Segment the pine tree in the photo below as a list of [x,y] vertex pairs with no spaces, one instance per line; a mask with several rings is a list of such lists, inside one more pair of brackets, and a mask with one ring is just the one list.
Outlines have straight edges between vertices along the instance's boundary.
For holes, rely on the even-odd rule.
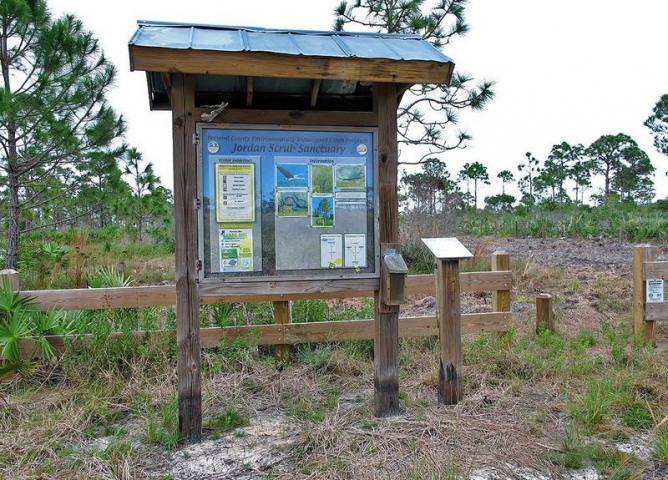
[[29,219],[40,226],[48,223],[46,206],[63,197],[63,192],[71,192],[79,175],[78,166],[96,152],[114,150],[115,141],[124,133],[124,122],[107,104],[105,97],[114,80],[115,70],[100,51],[97,41],[75,16],[69,15],[53,20],[44,0],[8,0],[0,2],[0,62],[2,81],[0,92],[0,171],[8,199],[6,268],[16,268],[21,230],[32,228],[36,225],[22,225],[28,212],[40,212]]
[[[405,94],[398,110],[398,139],[400,143],[429,146],[430,150],[418,163],[435,153],[463,147],[472,136],[460,130],[452,134],[445,134],[443,130],[458,124],[458,111],[465,109],[481,110],[493,97],[493,82],[485,81],[475,83],[473,77],[461,72],[455,72],[449,85],[415,85]],[[440,0],[429,7],[424,0],[343,0],[335,10],[335,30],[342,31],[348,26],[381,32],[419,35],[439,49],[468,32],[469,27],[465,20],[465,7],[469,0]]]
[[657,151],[664,155],[668,155],[668,94],[663,94],[654,107],[652,113],[646,120],[644,124],[646,126],[652,131],[654,138],[654,145]]

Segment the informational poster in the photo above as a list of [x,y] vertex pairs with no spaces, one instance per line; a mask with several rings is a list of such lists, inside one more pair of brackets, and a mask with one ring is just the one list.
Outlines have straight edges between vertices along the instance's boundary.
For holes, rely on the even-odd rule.
[[366,255],[366,234],[346,234],[344,238],[345,247],[344,248],[344,266],[351,268],[362,268],[367,266]]
[[321,268],[333,269],[342,267],[343,261],[342,235],[334,234],[324,234],[320,236],[320,254]]
[[311,129],[202,126],[200,132],[201,251],[203,258],[203,277],[286,276],[375,276],[379,260],[376,241],[378,219],[375,210],[375,133],[374,129],[315,128]]
[[247,227],[245,228],[232,228],[220,229],[220,272],[248,272],[253,270],[253,232],[252,228]]
[[217,219],[218,223],[233,222],[251,222],[255,221],[254,188],[254,163],[217,163],[216,167]]
[[660,303],[664,302],[664,279],[646,279],[646,303]]

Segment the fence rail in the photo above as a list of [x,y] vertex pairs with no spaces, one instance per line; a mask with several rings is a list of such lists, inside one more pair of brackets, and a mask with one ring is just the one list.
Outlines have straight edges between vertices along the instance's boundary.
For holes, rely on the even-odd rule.
[[[31,298],[36,308],[46,311],[50,309],[67,310],[77,310],[150,307],[155,306],[174,306],[176,301],[176,288],[173,284],[165,286],[150,286],[86,289],[46,290],[22,291],[21,296]],[[372,297],[379,284],[378,279],[369,279],[366,283],[370,289],[329,291],[322,285],[332,285],[335,281],[318,282],[308,281],[308,290],[304,290],[305,281],[275,283],[273,287],[266,287],[274,292],[269,291],[259,295],[250,293],[250,288],[247,283],[241,287],[232,283],[221,286],[201,286],[199,290],[204,290],[205,295],[200,295],[200,304],[229,303],[238,303],[258,301],[278,301],[312,299]],[[512,271],[497,271],[495,272],[469,272],[460,274],[461,293],[510,290],[512,282]],[[434,275],[410,275],[407,279],[407,295],[424,294],[435,295]]]
[[[300,323],[284,323],[216,328],[203,328],[200,332],[201,346],[205,348],[218,346],[221,340],[245,337],[260,345],[285,345],[301,343],[332,342],[351,340],[368,340],[374,338],[374,320],[350,320]],[[174,285],[89,289],[51,290],[20,291],[20,295],[31,299],[36,308],[43,311],[54,309],[61,310],[85,310],[174,306],[176,301],[176,289]],[[266,283],[266,288],[261,295],[252,295],[247,284],[229,288],[232,284],[214,287],[207,285],[199,288],[206,293],[200,296],[200,304],[227,303],[238,303],[254,301],[279,301],[314,299],[372,297],[379,286],[379,279],[369,279],[362,282],[363,288],[355,290],[344,290],[336,281],[308,282],[308,289],[303,281]],[[492,266],[496,271],[460,273],[461,293],[492,292],[494,298],[509,298],[512,281],[512,272],[507,270],[509,263],[507,252],[496,252],[493,257]],[[462,333],[508,332],[512,326],[512,316],[508,302],[492,302],[492,308],[500,311],[461,315]],[[438,335],[437,316],[432,316],[418,317],[402,317],[399,321],[399,337],[414,337]],[[406,285],[407,295],[435,295],[435,277],[428,275],[408,275]],[[138,331],[134,334],[148,341],[158,341],[177,336],[175,331]],[[52,336],[46,337],[58,353],[62,353],[69,341],[85,340],[86,335],[77,337],[71,336]],[[34,351],[32,341],[24,341],[20,349],[26,353]],[[10,279],[16,284],[16,277],[6,273],[3,277]],[[112,333],[111,338],[118,338],[121,333]]]

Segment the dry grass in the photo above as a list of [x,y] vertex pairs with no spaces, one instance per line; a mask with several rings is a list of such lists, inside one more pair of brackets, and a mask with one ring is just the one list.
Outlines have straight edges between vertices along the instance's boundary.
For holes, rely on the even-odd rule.
[[[630,277],[585,267],[549,267],[530,259],[523,262],[513,261],[516,280],[512,294],[515,323],[511,348],[503,351],[489,335],[464,339],[465,397],[459,405],[447,407],[436,403],[436,338],[405,339],[400,342],[400,415],[385,420],[373,417],[373,359],[369,341],[293,347],[291,365],[275,365],[271,350],[240,344],[207,351],[203,357],[203,422],[210,426],[225,412],[235,411],[251,424],[223,434],[208,426],[203,431],[211,451],[222,451],[229,456],[216,461],[229,467],[227,477],[204,472],[198,477],[176,474],[175,466],[193,460],[191,449],[168,450],[147,440],[151,412],[166,412],[176,393],[175,365],[168,360],[151,367],[138,360],[121,365],[122,376],[115,372],[78,373],[65,363],[55,368],[55,374],[13,380],[0,386],[0,478],[84,479],[201,478],[358,479],[460,479],[493,467],[502,478],[518,478],[521,472],[540,472],[548,478],[565,478],[567,467],[579,460],[604,472],[605,478],[640,478],[653,464],[652,459],[614,454],[616,443],[636,441],[651,449],[656,425],[668,416],[668,324],[658,327],[657,349],[640,349],[623,326],[630,321]],[[558,334],[534,336],[534,295],[543,291],[554,295]],[[434,298],[421,295],[402,311],[407,315],[433,314]],[[465,312],[490,309],[488,296],[466,295],[462,303]],[[637,426],[626,419],[633,407],[648,415],[650,427]],[[330,311],[363,306],[338,300],[329,306]],[[596,405],[591,389],[600,385],[602,405]],[[474,250],[487,254],[494,246],[481,242]],[[594,408],[601,408],[601,418],[591,415]],[[263,455],[249,456],[262,446]]]

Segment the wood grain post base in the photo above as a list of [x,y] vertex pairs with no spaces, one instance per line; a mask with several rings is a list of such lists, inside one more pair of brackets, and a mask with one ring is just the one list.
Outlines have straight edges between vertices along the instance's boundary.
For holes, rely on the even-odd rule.
[[438,396],[438,402],[448,405],[455,405],[463,398],[462,379],[463,362],[462,358],[461,339],[460,287],[459,278],[459,260],[442,260],[437,260],[436,284],[437,315],[439,330],[440,353]]

